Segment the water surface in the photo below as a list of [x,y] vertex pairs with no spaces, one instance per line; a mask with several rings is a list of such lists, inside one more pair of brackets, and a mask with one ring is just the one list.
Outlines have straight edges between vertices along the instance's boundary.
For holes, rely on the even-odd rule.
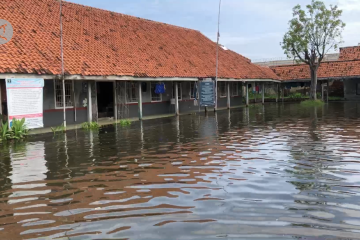
[[237,109],[213,113],[152,120],[134,123],[129,127],[106,127],[97,132],[73,131],[54,137],[50,134],[32,137],[27,142],[0,146],[0,239],[69,239],[73,240],[104,239],[360,239],[360,103],[332,103],[316,109],[303,109],[297,104],[271,104],[252,106],[248,109]]

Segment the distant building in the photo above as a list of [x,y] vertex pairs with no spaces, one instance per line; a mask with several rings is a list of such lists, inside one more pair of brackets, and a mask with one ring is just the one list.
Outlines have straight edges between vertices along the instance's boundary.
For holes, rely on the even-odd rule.
[[[347,100],[356,101],[360,101],[360,45],[356,46],[340,48],[340,53],[329,55],[321,65],[318,71],[318,79],[321,84],[329,81],[334,82],[335,86],[339,88],[339,82],[343,82],[343,86],[344,98]],[[308,82],[311,80],[309,66],[305,64],[287,64],[288,62],[277,61],[279,62],[270,62],[266,64],[262,61],[261,65],[267,65],[282,79],[285,84],[293,82]]]

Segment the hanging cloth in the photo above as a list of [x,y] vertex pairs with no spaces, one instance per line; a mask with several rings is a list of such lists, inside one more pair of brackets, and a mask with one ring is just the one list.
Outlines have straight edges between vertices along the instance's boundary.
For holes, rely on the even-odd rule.
[[166,89],[165,86],[165,84],[163,83],[158,83],[155,88],[155,93],[158,94],[164,94]]

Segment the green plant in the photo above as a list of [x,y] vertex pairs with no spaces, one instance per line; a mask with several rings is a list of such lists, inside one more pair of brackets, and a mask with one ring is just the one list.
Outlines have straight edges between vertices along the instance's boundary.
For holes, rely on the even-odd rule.
[[131,125],[131,121],[127,119],[122,119],[117,122],[117,123],[121,125],[122,126],[130,126]]
[[1,122],[0,131],[0,139],[5,141],[6,140],[11,139],[11,131],[8,127],[8,122]]
[[11,126],[12,138],[15,139],[22,139],[26,137],[28,133],[28,130],[25,124],[25,118],[18,120],[14,118],[12,121],[12,128]]
[[96,122],[86,122],[82,124],[82,128],[85,130],[96,130],[100,128],[99,124]]
[[341,19],[342,11],[335,5],[330,5],[328,8],[322,1],[316,0],[312,0],[310,4],[308,4],[304,10],[299,4],[293,8],[293,17],[289,22],[289,30],[284,36],[281,46],[289,59],[293,59],[306,64],[309,66],[309,71],[311,74],[311,83],[310,98],[316,101],[317,95],[316,96],[318,70],[326,54],[332,50],[337,50],[338,46],[342,43],[342,32],[345,28],[345,24]]
[[10,129],[8,126],[8,122],[2,122],[0,125],[0,137],[2,141],[11,140],[17,140],[24,139],[28,134],[28,130],[25,124],[25,118],[18,120],[14,118],[12,121],[12,125]]
[[321,100],[307,100],[302,102],[301,101],[301,106],[308,107],[317,107],[325,105],[323,104],[325,103]]
[[288,97],[288,98],[293,99],[300,99],[305,97],[300,93],[292,93],[294,94],[290,94]]
[[66,128],[63,123],[62,125],[54,127],[51,127],[51,129],[55,136],[57,133],[66,132]]

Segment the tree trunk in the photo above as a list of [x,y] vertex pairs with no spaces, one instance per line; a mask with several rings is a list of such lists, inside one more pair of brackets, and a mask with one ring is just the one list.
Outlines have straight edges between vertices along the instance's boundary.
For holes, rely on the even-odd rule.
[[314,68],[310,67],[311,75],[311,80],[310,95],[310,99],[313,100],[317,100],[317,96],[316,92],[317,88],[317,68]]

